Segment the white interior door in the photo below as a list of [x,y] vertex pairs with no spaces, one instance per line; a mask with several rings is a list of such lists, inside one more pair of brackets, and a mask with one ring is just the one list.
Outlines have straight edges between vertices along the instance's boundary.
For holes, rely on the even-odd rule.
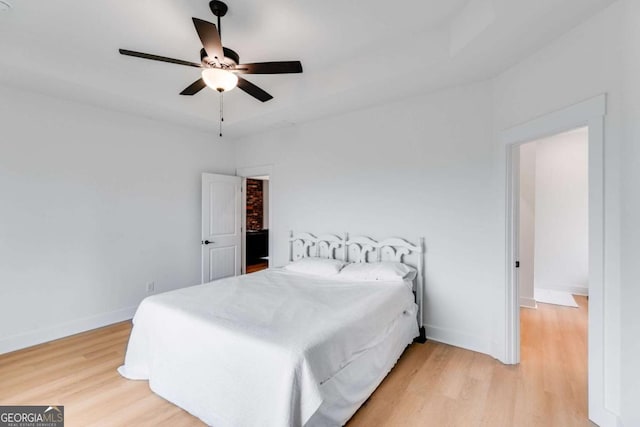
[[242,243],[241,220],[241,177],[203,173],[202,178],[202,279],[203,283],[222,278],[241,274],[241,247]]

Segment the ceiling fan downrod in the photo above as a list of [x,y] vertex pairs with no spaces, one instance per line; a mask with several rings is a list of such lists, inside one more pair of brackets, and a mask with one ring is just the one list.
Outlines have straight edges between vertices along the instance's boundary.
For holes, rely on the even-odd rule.
[[213,14],[217,17],[218,29],[219,36],[221,37],[221,17],[225,16],[228,11],[228,6],[223,2],[218,0],[214,0],[209,3],[209,6]]
[[[217,27],[220,38],[222,38],[221,23],[221,17],[226,15],[228,11],[228,6],[223,2],[218,0],[214,0],[209,3],[209,6],[212,12],[217,18]],[[222,125],[224,120],[223,113],[223,91],[218,89],[220,96],[219,126],[219,135],[220,139],[223,136],[222,131]],[[239,62],[239,59],[236,61]]]

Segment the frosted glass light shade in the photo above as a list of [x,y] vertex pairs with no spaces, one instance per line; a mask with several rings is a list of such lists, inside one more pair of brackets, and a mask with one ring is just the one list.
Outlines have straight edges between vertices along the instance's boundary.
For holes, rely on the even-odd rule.
[[202,77],[206,85],[211,88],[220,92],[231,90],[237,86],[238,78],[234,73],[218,68],[207,68],[202,71]]

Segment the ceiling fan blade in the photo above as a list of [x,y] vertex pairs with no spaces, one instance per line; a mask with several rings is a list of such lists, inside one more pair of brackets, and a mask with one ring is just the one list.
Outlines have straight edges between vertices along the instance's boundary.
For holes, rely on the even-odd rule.
[[237,87],[239,88],[248,94],[261,101],[264,102],[268,101],[274,97],[272,96],[262,89],[250,82],[241,77],[238,77],[238,82]]
[[179,95],[190,95],[188,96],[194,95],[206,87],[206,84],[202,78],[200,78],[193,83],[182,91]]
[[208,56],[213,59],[217,57],[221,61],[224,57],[223,49],[219,33],[215,24],[193,17],[192,19],[199,37]]
[[119,53],[123,55],[135,57],[152,60],[171,63],[175,64],[201,68],[201,64],[192,62],[155,55],[139,52],[123,49],[119,49]]
[[300,61],[278,61],[276,62],[267,62],[257,63],[241,64],[236,67],[239,74],[274,74],[297,73],[303,73],[302,65]]

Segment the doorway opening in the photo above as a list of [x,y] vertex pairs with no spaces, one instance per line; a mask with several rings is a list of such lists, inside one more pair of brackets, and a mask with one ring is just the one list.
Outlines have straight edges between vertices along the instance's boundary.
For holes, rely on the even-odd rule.
[[514,160],[519,162],[517,217],[518,225],[518,280],[521,307],[536,308],[539,303],[553,304],[561,306],[577,307],[574,295],[588,296],[588,128],[583,127],[515,146]]
[[246,274],[268,269],[270,256],[269,251],[269,226],[270,222],[269,209],[269,198],[270,194],[269,189],[270,180],[268,175],[246,177],[244,188],[244,195],[245,225],[244,248],[245,270]]
[[517,182],[514,186],[516,203],[513,217],[517,223],[517,261],[516,276],[520,302],[521,364],[534,363],[544,366],[544,372],[554,379],[554,393],[558,393],[556,397],[564,400],[563,390],[572,389],[571,410],[585,420],[588,416],[587,374],[588,364],[587,342],[588,332],[589,238],[588,210],[589,176],[588,148],[589,136],[587,126],[513,146],[514,169],[518,171]]

